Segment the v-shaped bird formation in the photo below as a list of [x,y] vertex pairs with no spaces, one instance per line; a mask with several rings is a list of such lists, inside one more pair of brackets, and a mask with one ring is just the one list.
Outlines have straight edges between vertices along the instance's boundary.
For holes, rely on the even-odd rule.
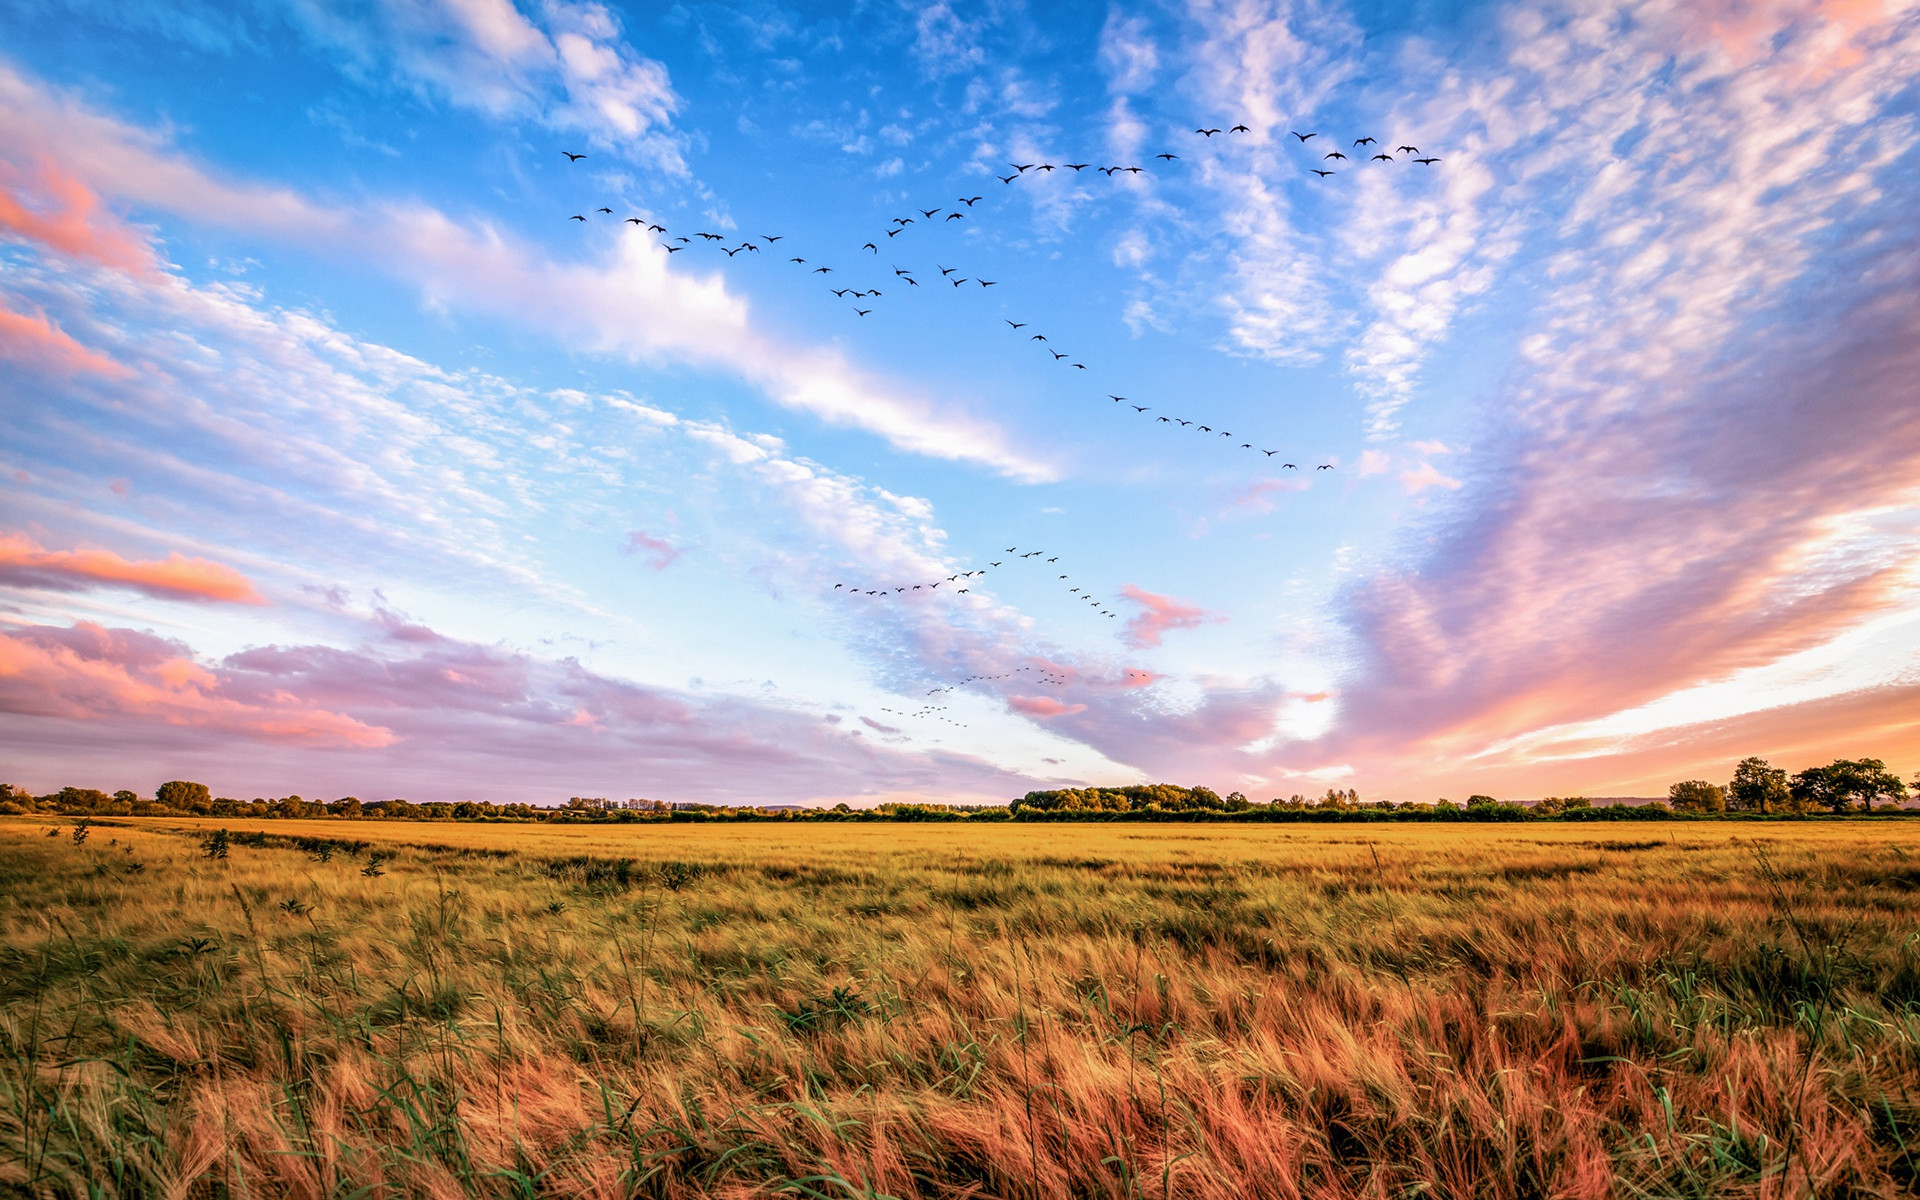
[[[999,287],[1000,281],[935,258],[933,271],[893,261],[910,249],[927,251],[926,240],[993,212],[979,207],[994,190],[990,184],[981,194],[963,195],[928,208],[913,207],[853,250],[853,263],[778,247],[789,235],[765,234],[742,237],[706,230],[679,235],[644,214],[619,218],[609,205],[591,210],[658,237],[667,255],[699,248],[746,260],[772,261],[820,279],[824,291],[848,305],[856,320],[869,318],[907,297]],[[1360,136],[1342,145],[1316,131],[1285,130],[1277,133],[1318,184],[1354,169],[1415,165],[1430,169],[1443,159],[1406,142],[1389,149],[1374,135]],[[1219,441],[1223,448],[1257,454],[1277,470],[1300,471],[1311,457],[1268,445],[1270,438],[1232,432],[1216,419],[1180,414],[1169,402],[1141,403],[1116,391],[1100,391],[1116,413],[1140,418],[1148,426]],[[1010,547],[981,567],[933,578],[903,581],[835,582],[830,591],[860,602],[907,602],[968,594],[991,571],[1023,563],[1055,567],[1060,556]],[[1181,170],[1183,155],[1164,149],[1138,162],[1042,161],[1008,163],[1009,173],[992,175],[1003,188],[1068,186],[1097,177],[1110,184]],[[1055,343],[1030,320],[1001,319],[1018,342],[1047,356],[1039,361],[1066,370],[1093,374],[1099,367]],[[1053,582],[1104,619],[1120,615],[1087,588],[1060,571]],[[1191,135],[1210,145],[1214,138],[1264,140],[1250,125],[1239,122],[1224,126],[1197,126]],[[1021,667],[1010,673],[970,675],[959,683],[930,691],[931,696],[974,683],[1010,680],[1039,668]],[[917,712],[881,708],[893,716],[930,717],[959,725],[930,706]],[[1034,681],[1065,687],[1067,679],[1047,671]],[[571,165],[589,157],[583,152],[562,151]],[[1333,471],[1333,461],[1312,463],[1314,471]],[[575,212],[566,219],[590,225],[589,215]],[[953,248],[933,253],[958,258]]]

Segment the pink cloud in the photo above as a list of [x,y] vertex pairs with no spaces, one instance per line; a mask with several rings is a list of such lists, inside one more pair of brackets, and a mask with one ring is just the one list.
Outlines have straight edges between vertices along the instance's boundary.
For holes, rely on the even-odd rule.
[[1043,718],[1077,714],[1087,711],[1087,705],[1079,703],[1068,704],[1051,697],[1038,697],[1010,696],[1007,702],[1011,708],[1026,715]]
[[64,374],[90,372],[116,378],[124,378],[132,375],[129,369],[108,357],[77,342],[42,314],[31,316],[0,308],[0,357],[41,369]]
[[152,275],[155,271],[154,255],[148,242],[101,211],[98,197],[82,181],[43,157],[35,174],[0,159],[0,231],[41,244],[63,254],[139,275]]
[[661,570],[672,564],[682,553],[681,549],[662,539],[654,537],[642,531],[636,530],[629,532],[624,550],[628,555],[642,549],[650,551],[649,563],[655,570]]
[[267,603],[248,580],[233,568],[201,558],[187,558],[175,552],[163,560],[131,560],[104,550],[47,551],[25,536],[0,533],[0,582],[14,586],[73,591],[98,586],[123,586],[158,598],[200,600],[258,605]]
[[599,675],[571,659],[550,660],[452,638],[390,617],[368,621],[365,646],[263,646],[208,663],[177,642],[125,629],[29,627],[0,638],[0,737],[0,756],[23,775],[38,772],[48,787],[71,781],[75,764],[107,764],[118,778],[201,778],[225,794],[304,793],[548,801],[581,794],[763,803],[887,795],[981,802],[1025,791],[1034,781],[967,756],[895,750],[810,714],[732,697],[691,696]]
[[1436,487],[1452,490],[1458,490],[1463,486],[1460,481],[1445,475],[1429,463],[1423,461],[1418,468],[1402,472],[1398,477],[1407,494],[1416,494],[1429,488]]
[[1232,507],[1263,515],[1274,511],[1275,505],[1270,497],[1277,493],[1299,492],[1307,490],[1308,486],[1305,480],[1273,479],[1262,479],[1246,486],[1234,494],[1231,501]]
[[1146,591],[1130,583],[1121,590],[1124,596],[1142,610],[1126,624],[1127,643],[1135,648],[1159,647],[1165,633],[1174,630],[1195,628],[1221,619],[1196,606]]
[[31,627],[0,636],[0,710],[19,716],[52,717],[67,721],[104,723],[118,732],[130,722],[201,728],[268,742],[351,747],[381,747],[394,741],[390,731],[305,702],[282,691],[253,696],[236,695],[229,678],[196,662],[185,646],[147,634],[82,622],[69,629]]

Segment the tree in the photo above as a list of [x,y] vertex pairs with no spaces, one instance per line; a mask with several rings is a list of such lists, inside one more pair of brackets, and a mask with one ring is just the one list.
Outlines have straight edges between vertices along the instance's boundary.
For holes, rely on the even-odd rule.
[[1737,764],[1727,791],[1727,806],[1730,810],[1754,812],[1762,814],[1785,811],[1792,806],[1793,797],[1785,769],[1772,768],[1765,759],[1749,757]]
[[137,794],[129,790],[122,789],[114,793],[112,798],[116,804],[131,805],[138,802],[139,798]]
[[1701,780],[1675,782],[1669,789],[1669,801],[1674,811],[1699,813],[1724,812],[1727,807],[1727,796],[1723,788]]
[[155,801],[162,806],[180,810],[190,810],[211,804],[210,788],[201,783],[171,779],[161,785],[155,790]]
[[1848,812],[1856,802],[1870,812],[1875,799],[1897,804],[1905,798],[1906,786],[1897,776],[1886,770],[1881,759],[1838,760],[1824,767],[1807,768],[1793,777],[1791,787],[1792,796],[1803,803],[1825,807],[1836,813]]

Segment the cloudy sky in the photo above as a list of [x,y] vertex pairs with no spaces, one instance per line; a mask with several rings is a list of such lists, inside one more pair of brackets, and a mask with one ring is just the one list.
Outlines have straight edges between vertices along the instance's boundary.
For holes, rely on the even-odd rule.
[[0,35],[0,775],[24,786],[152,787],[180,775],[232,794],[560,801],[571,795],[752,802],[998,801],[1037,786],[1166,780],[1267,797],[1355,786],[1368,798],[1652,794],[1756,752],[1788,767],[1865,754],[1920,768],[1920,256],[1920,9],[1910,0],[1361,4],[1270,1],[631,4],[547,0],[5,0]]

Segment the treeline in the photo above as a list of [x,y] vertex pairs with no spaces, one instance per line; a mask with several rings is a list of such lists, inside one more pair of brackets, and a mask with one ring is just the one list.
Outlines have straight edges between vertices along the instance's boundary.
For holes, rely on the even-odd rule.
[[[1259,803],[1236,791],[1223,797],[1209,788],[1160,784],[1032,791],[1003,807],[898,803],[857,810],[844,803],[829,808],[730,806],[576,797],[557,807],[475,801],[414,803],[401,799],[365,803],[352,796],[323,802],[295,795],[246,801],[214,796],[205,784],[176,780],[163,782],[149,799],[127,789],[112,793],[74,786],[41,796],[0,783],[0,814],[85,816],[198,816],[224,818],[601,823],[736,821],[933,821],[1058,820],[1404,821],[1632,820],[1741,814],[1768,817],[1898,810],[1910,788],[1879,759],[1839,760],[1792,774],[1751,756],[1737,764],[1727,785],[1692,779],[1671,785],[1667,802],[1597,805],[1582,796],[1550,797],[1531,803],[1506,802],[1476,794],[1459,803],[1443,798],[1431,802],[1364,802],[1356,789],[1330,789],[1317,799],[1298,794]],[[1920,778],[1911,787],[1920,795]]]

